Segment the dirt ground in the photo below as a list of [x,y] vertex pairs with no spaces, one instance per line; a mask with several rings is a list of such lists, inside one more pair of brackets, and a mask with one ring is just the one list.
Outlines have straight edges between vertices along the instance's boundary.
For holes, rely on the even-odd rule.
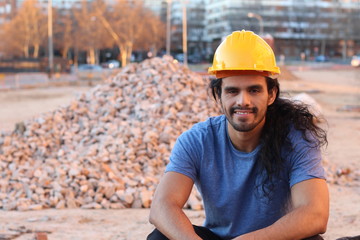
[[[333,240],[340,237],[360,235],[360,149],[360,114],[359,110],[360,102],[360,69],[330,70],[314,70],[292,67],[292,71],[299,79],[280,82],[282,90],[290,95],[305,92],[314,98],[320,105],[328,123],[323,125],[328,129],[329,146],[324,150],[325,164],[338,171],[349,169],[352,175],[342,177],[338,183],[329,182],[331,201],[330,217],[327,231],[324,235],[325,239]],[[0,211],[0,239],[13,239],[26,240],[35,239],[35,232],[46,232],[49,240],[85,239],[112,240],[132,240],[145,239],[147,234],[154,228],[148,223],[149,209],[96,210],[68,209],[64,210],[43,210],[23,212],[13,211]],[[19,90],[15,91],[0,91],[0,130],[11,131],[16,123],[34,117],[40,113],[52,110],[63,104],[69,104],[76,94],[87,91],[88,87],[65,87]],[[194,224],[200,224],[204,219],[204,211],[185,211]]]

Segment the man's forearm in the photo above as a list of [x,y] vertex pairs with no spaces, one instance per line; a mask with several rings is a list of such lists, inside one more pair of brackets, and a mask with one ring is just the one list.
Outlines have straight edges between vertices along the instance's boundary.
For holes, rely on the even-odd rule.
[[162,233],[170,239],[174,240],[181,239],[187,239],[192,240],[192,239],[196,240],[201,239],[195,232],[193,227],[190,221],[181,208],[174,206],[168,206],[165,204],[159,207],[153,206],[150,215],[150,222]]
[[167,172],[164,176],[157,187],[151,207],[150,216],[149,220],[158,230],[170,239],[174,240],[181,239],[197,240],[201,239],[195,232],[193,227],[190,221],[182,209],[190,194],[194,183],[192,179],[182,174],[173,172]]
[[292,211],[281,218],[273,224],[265,228],[252,232],[242,235],[233,240],[255,240],[259,239],[264,240],[288,240],[301,239],[312,236],[322,233],[326,231],[327,220],[328,216],[318,212],[312,207],[300,207]]

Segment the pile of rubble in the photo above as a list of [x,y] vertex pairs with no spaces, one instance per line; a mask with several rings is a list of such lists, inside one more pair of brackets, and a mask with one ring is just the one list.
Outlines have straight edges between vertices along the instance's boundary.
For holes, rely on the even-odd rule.
[[[178,136],[197,122],[205,120],[208,116],[219,115],[219,110],[207,91],[208,80],[175,63],[171,57],[150,59],[138,64],[132,64],[122,69],[120,73],[103,84],[95,87],[73,100],[70,105],[59,108],[23,123],[17,124],[15,131],[11,133],[0,133],[0,209],[9,210],[33,210],[47,208],[101,208],[112,209],[149,207],[155,189],[168,161],[171,150]],[[344,181],[358,183],[360,172],[342,171],[328,168],[330,183],[340,184]],[[202,207],[201,198],[195,189],[188,202],[188,208],[197,209]]]
[[[0,133],[0,209],[11,210],[30,210],[48,208],[106,208],[149,207],[155,189],[168,161],[171,150],[178,136],[195,123],[204,120],[211,115],[218,115],[219,111],[207,91],[208,80],[190,71],[181,65],[174,63],[171,57],[149,59],[141,63],[129,65],[113,78],[104,83],[93,88],[88,92],[79,96],[68,105],[42,115],[17,126],[13,133]],[[189,201],[189,207],[196,209],[202,206],[198,194],[193,194]]]

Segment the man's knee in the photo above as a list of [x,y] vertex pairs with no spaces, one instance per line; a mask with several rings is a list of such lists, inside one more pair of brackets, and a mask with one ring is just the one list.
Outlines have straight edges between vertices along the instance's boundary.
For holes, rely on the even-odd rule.
[[221,238],[214,233],[209,229],[205,227],[199,226],[195,226],[194,224],[194,229],[197,235],[201,237],[202,239],[207,240],[222,240]]
[[147,240],[168,240],[168,238],[164,235],[157,229],[155,229],[147,236]]
[[302,240],[323,240],[323,239],[320,235],[316,235],[305,239]]

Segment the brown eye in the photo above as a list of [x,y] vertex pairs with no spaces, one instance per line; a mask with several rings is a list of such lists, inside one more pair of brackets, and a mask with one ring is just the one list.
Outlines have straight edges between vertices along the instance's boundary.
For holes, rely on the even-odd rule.
[[248,92],[253,93],[259,93],[261,91],[258,89],[252,89]]
[[234,94],[238,93],[238,89],[234,88],[228,88],[227,90],[226,88],[226,93],[229,94]]

